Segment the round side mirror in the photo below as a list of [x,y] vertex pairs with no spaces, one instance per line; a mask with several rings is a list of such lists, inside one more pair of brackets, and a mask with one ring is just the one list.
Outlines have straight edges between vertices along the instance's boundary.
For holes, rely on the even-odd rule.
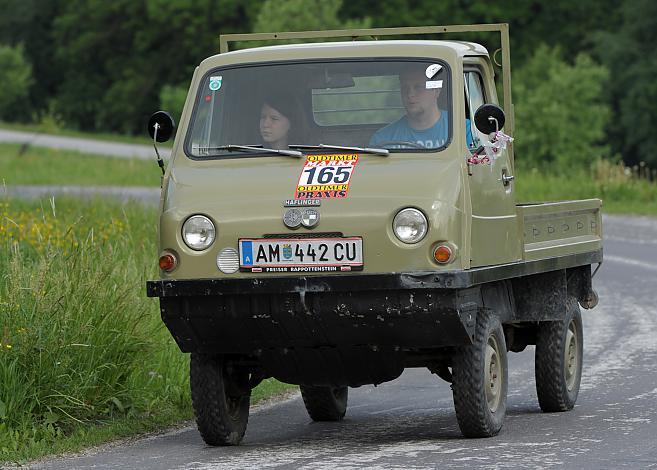
[[475,125],[480,132],[487,135],[498,130],[502,129],[505,123],[505,115],[503,110],[498,106],[494,104],[483,104],[476,110],[474,118]]
[[160,143],[168,141],[172,135],[175,127],[175,123],[171,115],[165,111],[156,111],[150,118],[148,122],[148,132],[151,138]]

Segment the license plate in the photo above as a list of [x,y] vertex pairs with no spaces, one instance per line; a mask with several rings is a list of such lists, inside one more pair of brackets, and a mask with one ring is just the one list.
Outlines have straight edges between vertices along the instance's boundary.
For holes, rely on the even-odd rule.
[[286,239],[239,239],[240,270],[250,272],[340,272],[356,270],[363,270],[362,237],[348,237],[346,238]]

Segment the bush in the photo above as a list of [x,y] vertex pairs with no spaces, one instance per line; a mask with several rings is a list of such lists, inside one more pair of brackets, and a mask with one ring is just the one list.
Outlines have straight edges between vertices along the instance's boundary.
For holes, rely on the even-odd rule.
[[32,82],[32,72],[30,64],[25,59],[22,46],[14,47],[0,45],[0,119],[11,121],[15,114],[25,114],[18,108],[28,96],[28,92]]
[[160,92],[160,103],[161,109],[170,112],[174,118],[176,124],[179,124],[181,115],[185,102],[187,94],[187,88],[180,86],[178,87],[169,85],[165,85]]
[[516,123],[516,152],[518,164],[524,168],[554,166],[563,169],[587,167],[597,159],[609,154],[609,148],[601,143],[605,137],[605,128],[610,118],[610,108],[603,100],[602,93],[609,74],[606,68],[595,63],[589,56],[581,54],[576,57],[573,65],[569,65],[561,57],[560,50],[541,45],[523,68],[514,75],[514,94]]

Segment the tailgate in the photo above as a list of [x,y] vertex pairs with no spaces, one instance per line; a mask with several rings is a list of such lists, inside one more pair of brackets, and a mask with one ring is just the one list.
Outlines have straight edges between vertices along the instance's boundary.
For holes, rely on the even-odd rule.
[[523,260],[535,260],[585,252],[596,251],[602,248],[601,200],[597,199],[566,201],[518,205],[518,213],[523,224],[524,239],[523,248]]

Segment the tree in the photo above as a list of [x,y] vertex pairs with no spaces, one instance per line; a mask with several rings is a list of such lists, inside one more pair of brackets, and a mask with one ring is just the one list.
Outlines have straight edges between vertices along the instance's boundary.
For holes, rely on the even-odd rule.
[[18,0],[0,0],[0,43],[15,47],[21,44],[25,60],[31,64],[33,80],[29,90],[29,96],[22,99],[20,108],[11,113],[11,119],[16,121],[20,120],[27,121],[36,117],[43,110],[47,110],[51,99],[55,94],[57,86],[60,82],[60,74],[53,59],[55,47],[55,42],[52,36],[52,29],[53,19],[57,17],[62,1]]
[[61,74],[57,91],[55,111],[63,117],[68,126],[89,130],[100,130],[108,132],[142,133],[147,118],[159,105],[161,88],[167,85],[187,85],[197,64],[206,57],[218,52],[220,33],[248,30],[249,12],[258,10],[260,0],[245,3],[239,0],[119,0],[109,2],[98,0],[72,0],[65,3],[61,12],[54,21],[53,35],[57,45],[55,56]]
[[562,60],[560,49],[543,46],[539,47],[529,61],[514,76],[514,95],[516,124],[516,152],[518,165],[543,167],[554,166],[562,170],[577,167],[585,167],[595,160],[609,153],[608,146],[601,144],[605,139],[605,128],[610,116],[609,106],[604,102],[603,93],[609,74],[605,67],[597,64],[587,55],[581,54],[576,57],[573,66]]
[[[493,2],[482,0],[384,0],[354,0],[345,3],[340,12],[342,18],[372,17],[374,27],[387,27],[486,23],[509,23],[513,68],[525,62],[542,42],[551,46],[560,45],[566,57],[573,57],[584,50],[592,51],[592,32],[613,29],[618,23],[618,2],[611,0],[552,0],[548,2],[541,0],[500,0]],[[488,47],[491,52],[499,47],[499,40],[488,33],[472,34],[440,35],[439,39],[457,39],[479,42]]]
[[0,119],[11,119],[15,113],[20,112],[20,108],[24,105],[24,101],[27,96],[32,80],[30,64],[25,59],[22,45],[14,48],[0,45],[0,82],[2,85],[0,88]]
[[179,123],[182,111],[187,95],[187,88],[181,87],[177,87],[169,85],[165,85],[162,89],[160,95],[160,108],[171,113],[176,123]]
[[622,25],[615,32],[606,32],[597,34],[598,55],[611,71],[612,79],[609,84],[609,99],[613,107],[614,115],[608,131],[613,150],[621,152],[626,163],[632,166],[642,161],[657,169],[657,154],[654,150],[654,135],[657,128],[657,114],[654,107],[657,102],[657,61],[654,50],[654,45],[657,41],[657,3],[651,0],[639,0],[632,2],[625,2],[622,6]]
[[[367,28],[371,27],[371,20],[367,18],[342,20],[337,15],[342,6],[342,0],[266,0],[259,11],[254,27],[254,32],[304,31],[338,29],[346,29]],[[285,41],[289,43],[300,41]]]

